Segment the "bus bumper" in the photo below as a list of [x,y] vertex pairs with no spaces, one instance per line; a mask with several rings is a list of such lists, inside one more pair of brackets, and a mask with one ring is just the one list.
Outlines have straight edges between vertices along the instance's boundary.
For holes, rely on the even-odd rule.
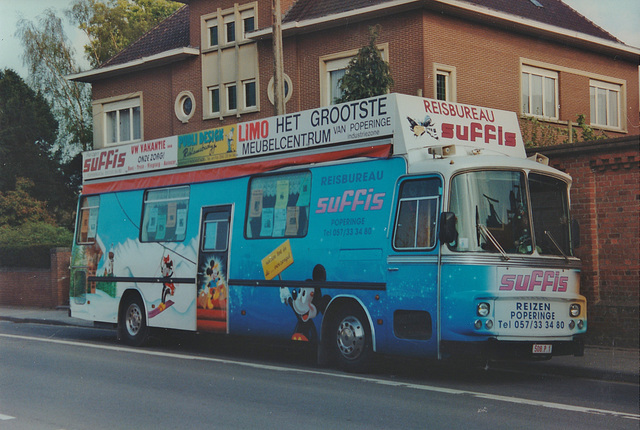
[[[494,339],[478,342],[441,341],[441,354],[446,357],[467,358],[474,359],[476,358],[494,360],[542,360],[549,359],[554,356],[561,356],[565,355],[584,356],[584,339],[580,336],[576,336],[573,340],[567,341],[502,341]],[[544,352],[539,353],[533,352],[542,349]],[[539,349],[538,345],[546,345]]]

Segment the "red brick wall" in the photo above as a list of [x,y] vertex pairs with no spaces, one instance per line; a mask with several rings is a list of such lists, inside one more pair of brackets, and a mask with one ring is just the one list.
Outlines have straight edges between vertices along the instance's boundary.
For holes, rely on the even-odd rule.
[[628,137],[590,143],[582,143],[538,150],[549,157],[551,165],[570,174],[573,178],[571,196],[573,208],[573,217],[581,223],[581,246],[576,253],[582,260],[581,291],[588,299],[588,336],[590,342],[607,345],[638,347],[640,270],[640,172],[639,136]]
[[40,307],[52,308],[69,304],[69,273],[70,249],[64,248],[56,248],[51,250],[51,263],[50,268],[0,268],[0,305],[13,306]]

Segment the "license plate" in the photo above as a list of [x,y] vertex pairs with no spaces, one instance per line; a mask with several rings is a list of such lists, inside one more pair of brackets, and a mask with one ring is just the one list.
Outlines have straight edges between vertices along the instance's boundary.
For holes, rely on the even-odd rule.
[[548,354],[552,353],[552,345],[550,344],[534,344],[533,346],[532,353],[535,354]]

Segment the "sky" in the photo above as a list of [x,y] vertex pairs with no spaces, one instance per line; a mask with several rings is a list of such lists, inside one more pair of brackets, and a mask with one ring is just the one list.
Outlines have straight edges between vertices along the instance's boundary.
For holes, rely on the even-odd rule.
[[[34,22],[48,8],[53,8],[66,24],[66,32],[76,51],[78,63],[83,71],[90,67],[83,56],[83,45],[88,41],[83,33],[68,22],[64,16],[64,10],[69,8],[72,0],[0,0],[0,70],[10,68],[14,70],[25,79],[27,74],[26,69],[23,65],[22,56],[23,49],[15,33],[17,29],[17,23],[23,18]],[[640,1],[636,0],[562,0],[587,18],[626,44],[640,48]]]

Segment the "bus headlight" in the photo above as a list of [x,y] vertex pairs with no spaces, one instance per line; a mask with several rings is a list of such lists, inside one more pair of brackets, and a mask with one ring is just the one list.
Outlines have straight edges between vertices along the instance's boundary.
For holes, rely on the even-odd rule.
[[581,308],[579,304],[578,304],[575,303],[570,305],[570,316],[575,318],[579,316],[581,312]]
[[490,311],[490,307],[489,303],[483,302],[482,302],[477,305],[477,315],[481,317],[485,317],[489,315]]

